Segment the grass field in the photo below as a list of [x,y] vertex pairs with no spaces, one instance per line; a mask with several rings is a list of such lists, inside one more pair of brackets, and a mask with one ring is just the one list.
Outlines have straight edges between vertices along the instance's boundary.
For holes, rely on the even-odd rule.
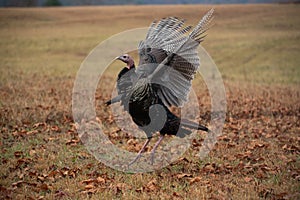
[[[129,174],[116,171],[98,162],[85,148],[78,138],[73,121],[71,109],[73,83],[81,63],[91,50],[102,41],[114,34],[133,28],[146,27],[155,19],[168,16],[175,16],[187,19],[187,23],[195,24],[199,19],[211,6],[190,5],[182,6],[137,6],[93,7],[4,9],[0,9],[0,145],[1,149],[0,188],[0,199],[176,199],[300,199],[300,161],[300,66],[300,5],[214,5],[216,13],[213,26],[209,32],[203,45],[217,64],[224,80],[227,98],[228,110],[223,134],[214,148],[204,160],[200,161],[196,155],[202,140],[195,140],[190,149],[181,159],[167,167],[151,173]],[[136,140],[128,144],[112,120],[110,110],[101,105],[109,98],[109,91],[96,94],[98,118],[107,124],[106,134],[116,143],[125,142],[125,149],[138,149],[144,141]],[[200,90],[199,97],[203,110],[200,117],[204,123],[209,122],[210,100],[206,90]],[[112,88],[117,74],[109,73],[105,78],[105,83],[110,83]]]

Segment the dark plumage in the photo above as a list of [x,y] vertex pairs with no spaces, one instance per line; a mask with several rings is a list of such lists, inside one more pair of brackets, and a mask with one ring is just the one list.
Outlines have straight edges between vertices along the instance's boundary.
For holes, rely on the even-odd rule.
[[120,60],[127,64],[127,66],[125,67],[119,72],[117,80],[117,88],[118,96],[106,102],[106,105],[109,105],[116,102],[121,101],[121,103],[124,107],[125,110],[128,111],[128,98],[126,98],[126,94],[129,94],[134,81],[135,79],[136,81],[135,65],[133,60],[128,54],[124,54],[124,55],[117,57],[116,59]]
[[115,102],[120,101],[126,111],[128,111],[134,121],[146,134],[148,138],[138,155],[129,165],[137,161],[151,140],[152,136],[155,132],[160,132],[161,136],[152,151],[152,157],[151,161],[153,164],[155,151],[165,135],[175,135],[179,137],[183,137],[191,133],[191,129],[209,131],[206,127],[194,122],[182,119],[171,112],[168,107],[171,106],[182,106],[187,100],[193,78],[200,64],[197,49],[198,45],[203,39],[203,33],[208,29],[208,25],[212,18],[213,10],[210,10],[202,19],[193,30],[191,26],[184,27],[184,21],[176,18],[166,18],[151,24],[145,40],[140,43],[139,48],[140,61],[137,69],[133,60],[127,53],[117,58],[128,65],[118,74],[117,85],[118,96],[114,98],[106,103],[108,105]]

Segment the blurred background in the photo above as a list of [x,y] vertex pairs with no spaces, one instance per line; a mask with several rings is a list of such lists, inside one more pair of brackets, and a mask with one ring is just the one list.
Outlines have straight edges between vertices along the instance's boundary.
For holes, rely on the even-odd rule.
[[[82,1],[74,0],[0,0],[0,175],[0,199],[159,199],[248,199],[300,199],[299,187],[300,175],[300,119],[300,6],[299,1],[267,0],[233,0],[229,1],[185,0],[133,0],[129,1],[113,0],[86,0]],[[114,35],[131,29],[149,26],[153,20],[171,16],[186,19],[186,25],[195,25],[206,12],[215,7],[215,16],[213,23],[202,45],[209,53],[220,70],[225,86],[227,101],[227,115],[222,135],[206,159],[200,160],[197,155],[203,143],[205,135],[200,133],[198,137],[192,141],[189,150],[177,161],[165,168],[152,173],[136,174],[126,174],[112,169],[101,163],[88,152],[78,136],[72,114],[72,93],[75,79],[82,62],[97,45]],[[94,101],[96,108],[97,120],[101,120],[104,132],[117,147],[136,153],[145,142],[118,128],[110,108],[103,104],[111,97],[118,73],[125,64],[116,61],[112,63],[99,82]],[[211,99],[204,81],[197,74],[193,84],[201,110],[199,114],[199,122],[209,126],[211,113]],[[107,47],[107,52],[116,57],[119,53]],[[120,41],[119,46],[124,46],[128,41]],[[151,3],[169,5],[138,5]],[[107,4],[131,4],[109,6]],[[168,144],[165,140],[162,145]]]
[[94,5],[132,5],[163,4],[238,4],[261,3],[300,3],[300,0],[124,0],[126,1],[120,0],[0,0],[0,7],[34,7],[39,6],[37,7],[44,6],[71,6]]

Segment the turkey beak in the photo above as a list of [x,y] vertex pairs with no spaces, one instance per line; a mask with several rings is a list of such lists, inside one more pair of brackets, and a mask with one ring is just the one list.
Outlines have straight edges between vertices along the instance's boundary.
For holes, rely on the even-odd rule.
[[115,60],[119,60],[123,61],[122,56],[119,56],[115,58]]

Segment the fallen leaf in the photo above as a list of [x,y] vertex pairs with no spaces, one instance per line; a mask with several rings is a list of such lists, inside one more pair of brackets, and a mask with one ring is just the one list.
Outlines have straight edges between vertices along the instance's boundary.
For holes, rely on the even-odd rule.
[[69,196],[69,194],[61,190],[57,190],[56,192],[55,190],[55,195],[53,195],[57,198],[62,198],[64,196]]
[[214,172],[215,170],[214,164],[208,164],[202,169],[206,172]]
[[12,184],[13,187],[18,187],[22,184],[26,182],[21,180],[13,183]]
[[198,176],[193,178],[188,182],[191,184],[196,183],[194,182],[199,182],[202,178]]
[[72,139],[68,141],[67,140],[66,145],[75,146],[80,142],[80,139]]
[[44,181],[46,179],[42,176],[38,176],[37,179],[41,181]]
[[29,151],[29,155],[32,156],[34,156],[36,153],[36,151],[32,149]]
[[61,129],[57,126],[53,126],[49,129],[52,131],[57,132],[61,132]]
[[253,180],[254,179],[250,177],[245,177],[244,179],[246,183],[247,181],[247,183]]
[[190,177],[193,175],[191,174],[184,173],[182,174],[178,174],[176,177],[179,179],[186,177]]
[[99,177],[96,179],[98,183],[102,183],[101,184],[106,182],[106,180],[104,178],[100,177]]
[[127,145],[136,145],[137,143],[138,142],[134,139],[130,139],[127,141]]
[[82,184],[89,184],[95,182],[95,179],[89,179],[81,181]]
[[35,123],[33,126],[33,128],[41,127],[42,126],[46,126],[47,124],[43,122],[38,122],[40,123]]
[[95,188],[95,185],[91,183],[85,186],[86,191],[87,190],[89,190]]
[[19,158],[23,156],[23,152],[21,151],[16,151],[15,153],[14,151],[14,156],[17,158]]
[[47,184],[44,183],[40,185],[39,188],[44,191],[50,190],[49,189],[49,188]]
[[20,167],[20,165],[24,164],[25,165],[29,164],[32,160],[28,158],[20,158],[22,159],[18,159],[17,162],[17,166]]
[[179,193],[175,192],[173,192],[173,196],[176,197],[180,197],[181,198],[182,197]]
[[116,185],[117,189],[122,190],[123,190],[127,188],[127,184],[123,183],[117,183]]
[[144,188],[142,187],[139,188],[134,191],[139,192],[143,192]]
[[32,130],[27,132],[26,131],[26,135],[33,135],[38,133],[40,131],[36,130]]
[[145,188],[146,191],[154,191],[159,189],[158,184],[157,186],[157,181],[158,180],[154,179],[149,182],[147,184]]

